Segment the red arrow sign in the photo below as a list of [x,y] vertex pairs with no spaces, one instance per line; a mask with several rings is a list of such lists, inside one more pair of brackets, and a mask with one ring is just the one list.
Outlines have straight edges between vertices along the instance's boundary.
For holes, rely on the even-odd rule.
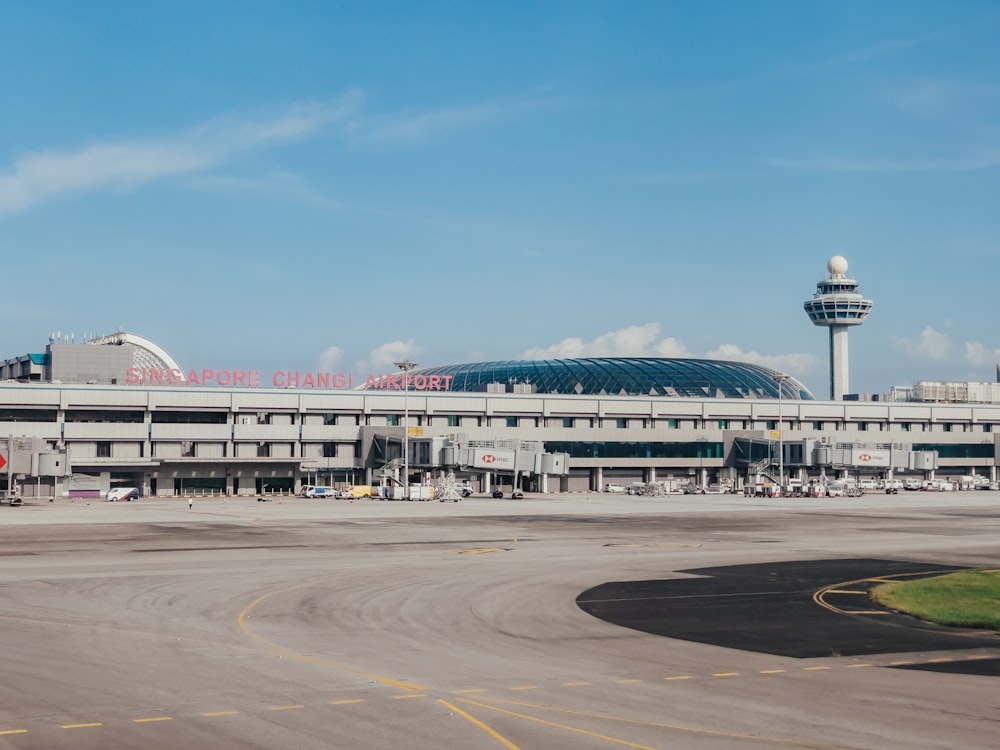
[[5,458],[1,453],[0,456],[0,469],[1,469],[5,466],[7,462]]

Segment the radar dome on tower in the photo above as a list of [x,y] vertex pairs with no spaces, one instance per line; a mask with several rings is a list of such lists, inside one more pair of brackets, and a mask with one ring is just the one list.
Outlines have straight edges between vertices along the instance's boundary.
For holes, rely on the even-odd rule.
[[844,277],[848,268],[848,261],[842,256],[838,255],[830,258],[827,265],[828,271],[832,277]]

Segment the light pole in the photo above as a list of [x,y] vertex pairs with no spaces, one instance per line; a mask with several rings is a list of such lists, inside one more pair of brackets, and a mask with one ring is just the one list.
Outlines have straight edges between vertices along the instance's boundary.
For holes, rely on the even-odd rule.
[[772,378],[777,382],[778,392],[778,432],[779,454],[779,483],[781,496],[784,496],[785,487],[784,482],[783,459],[783,431],[782,408],[782,395],[783,383],[791,378],[789,375],[782,373],[775,373]]
[[409,431],[408,416],[408,372],[416,367],[418,363],[412,362],[407,358],[393,364],[402,371],[402,385],[404,393],[404,423],[403,448],[404,470],[403,480],[404,496],[404,500],[410,500],[409,479],[408,444],[408,435]]

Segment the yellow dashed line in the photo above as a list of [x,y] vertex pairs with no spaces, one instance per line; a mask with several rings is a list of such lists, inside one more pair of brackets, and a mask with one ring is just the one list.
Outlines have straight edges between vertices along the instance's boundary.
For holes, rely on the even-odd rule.
[[426,694],[411,693],[398,695],[393,696],[393,700],[400,700],[426,697]]
[[567,682],[562,684],[562,686],[567,687],[588,686],[592,684],[591,682],[583,681],[578,681],[576,682]]
[[619,679],[615,681],[618,684],[627,684],[640,683],[644,681],[640,679]]
[[676,676],[665,677],[664,680],[668,681],[693,679],[693,676],[689,675],[682,675]]
[[159,717],[153,717],[134,719],[134,723],[146,723],[168,721],[172,720],[172,717],[164,716]]
[[72,724],[62,725],[62,729],[75,729],[82,728],[99,727],[104,725],[100,722],[94,722],[90,723],[86,723]]
[[890,662],[890,666],[910,665],[915,662],[908,660],[903,660],[901,661],[894,661]]
[[860,590],[838,589],[830,589],[825,592],[827,593],[834,594],[857,595],[867,595],[867,591]]
[[235,710],[226,711],[206,712],[201,714],[202,716],[207,717],[215,717],[236,715],[240,713],[239,711]]
[[297,704],[291,705],[273,706],[268,710],[274,711],[295,710],[302,709],[306,706]]
[[0,730],[0,735],[6,735],[23,734],[29,731],[26,729],[14,729],[12,730]]
[[804,671],[816,671],[829,670],[832,668],[828,666],[809,666],[807,667],[803,667]]
[[719,673],[713,673],[713,677],[729,677],[738,676],[741,674],[738,672],[721,672]]
[[760,674],[774,674],[785,673],[786,670],[782,669],[773,669],[771,670],[760,670]]
[[457,690],[451,692],[456,695],[466,694],[481,693],[486,692],[485,689],[463,689]]
[[335,700],[328,702],[332,705],[343,705],[361,703],[366,701],[363,699],[344,699],[340,700]]
[[535,685],[527,685],[523,686],[515,686],[508,689],[514,691],[518,691],[535,690],[539,689],[539,686]]
[[997,657],[990,655],[974,655],[966,658],[969,660],[977,660],[992,659]]
[[862,668],[874,666],[869,663],[853,663],[847,665],[846,664],[847,668]]
[[951,662],[954,660],[948,656],[944,658],[929,659],[927,663],[944,663]]

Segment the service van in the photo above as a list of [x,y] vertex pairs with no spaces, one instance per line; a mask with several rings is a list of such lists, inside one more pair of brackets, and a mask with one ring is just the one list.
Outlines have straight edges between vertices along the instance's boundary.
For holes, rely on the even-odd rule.
[[311,498],[324,498],[322,497],[336,498],[338,495],[336,488],[327,486],[303,485],[299,493],[302,497]]

